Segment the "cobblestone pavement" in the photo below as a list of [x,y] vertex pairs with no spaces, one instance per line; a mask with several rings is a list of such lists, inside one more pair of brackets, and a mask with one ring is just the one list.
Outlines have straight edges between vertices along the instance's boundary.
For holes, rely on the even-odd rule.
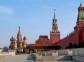
[[10,56],[0,59],[0,62],[35,62],[32,60],[27,60],[28,54],[24,54],[22,55]]

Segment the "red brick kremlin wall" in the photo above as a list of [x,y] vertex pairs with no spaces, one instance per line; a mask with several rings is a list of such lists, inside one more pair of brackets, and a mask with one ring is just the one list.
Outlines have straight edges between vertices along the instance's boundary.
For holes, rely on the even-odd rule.
[[[51,36],[53,33],[49,36],[52,37],[52,40],[51,39],[50,37],[50,39],[46,38],[45,39],[45,35],[44,38],[40,39],[40,37],[36,42],[36,44],[43,45],[49,45],[47,44],[54,46],[61,46],[61,48],[65,48],[69,46],[69,43],[75,44],[74,43],[78,44],[79,42],[83,42],[84,40],[84,7],[82,7],[81,3],[78,9],[78,16],[76,26],[74,27],[74,31],[72,32],[64,38],[60,40],[60,35],[61,34],[57,32],[57,29],[55,33],[56,35],[53,36],[55,37]],[[51,41],[53,40],[54,40],[54,44],[53,41]],[[83,14],[80,13],[82,12]],[[59,37],[59,40],[56,39],[58,39]],[[82,15],[82,17],[80,16]],[[53,44],[52,45],[52,43],[53,43]]]
[[78,44],[80,42],[84,42],[84,7],[80,4],[79,8],[78,9],[78,16],[76,26],[74,27],[74,31],[64,38],[59,41],[60,42],[56,43],[52,44],[55,46],[61,46],[61,48],[65,48],[68,47],[69,43],[75,44],[74,43]]

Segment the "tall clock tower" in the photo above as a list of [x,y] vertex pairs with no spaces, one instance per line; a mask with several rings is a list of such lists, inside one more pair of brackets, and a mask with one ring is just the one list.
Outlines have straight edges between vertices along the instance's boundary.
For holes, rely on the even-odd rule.
[[55,9],[54,12],[54,16],[52,22],[52,31],[50,31],[50,37],[51,43],[55,43],[59,41],[60,39],[60,32],[58,30],[57,20],[55,14]]

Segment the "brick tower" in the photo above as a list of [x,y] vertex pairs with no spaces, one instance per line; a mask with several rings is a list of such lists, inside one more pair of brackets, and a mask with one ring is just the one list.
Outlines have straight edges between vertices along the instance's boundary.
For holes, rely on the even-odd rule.
[[81,27],[80,28],[84,26],[84,8],[82,4],[81,3],[78,9],[78,13],[77,22],[77,27]]
[[54,16],[52,22],[53,20],[52,25],[52,31],[50,31],[50,37],[51,43],[55,43],[59,41],[60,39],[60,32],[58,30],[57,20],[55,14],[55,9],[54,12]]
[[78,35],[79,41],[82,41],[84,39],[83,32],[84,34],[83,28],[84,30],[84,7],[81,3],[78,9],[78,13],[77,22],[76,24],[75,31],[78,31]]

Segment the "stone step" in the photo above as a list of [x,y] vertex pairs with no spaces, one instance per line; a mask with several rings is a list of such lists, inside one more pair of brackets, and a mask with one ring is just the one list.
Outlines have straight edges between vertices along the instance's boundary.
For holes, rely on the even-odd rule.
[[38,62],[77,62],[75,61],[35,61]]
[[62,55],[64,56],[44,56],[37,58],[37,61],[64,61],[67,60],[65,61],[72,60],[72,56],[68,56]]

